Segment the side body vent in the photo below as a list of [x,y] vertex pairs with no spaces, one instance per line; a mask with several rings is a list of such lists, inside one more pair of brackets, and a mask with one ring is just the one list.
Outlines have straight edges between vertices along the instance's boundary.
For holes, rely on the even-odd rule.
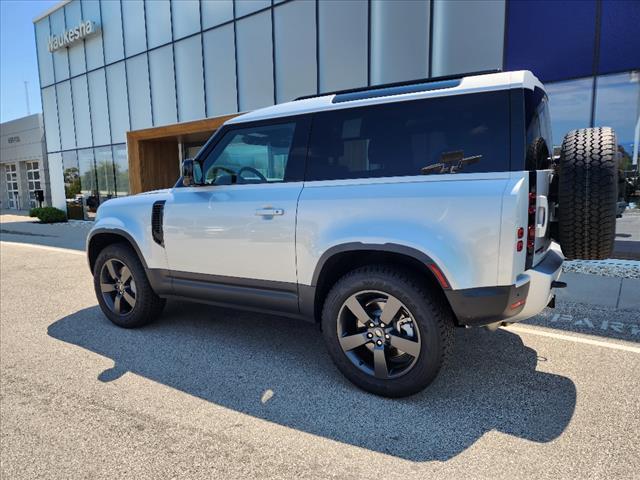
[[154,241],[158,244],[164,247],[163,224],[163,219],[165,200],[161,201],[158,201],[153,204],[152,211],[152,217],[151,221],[152,227],[152,236]]

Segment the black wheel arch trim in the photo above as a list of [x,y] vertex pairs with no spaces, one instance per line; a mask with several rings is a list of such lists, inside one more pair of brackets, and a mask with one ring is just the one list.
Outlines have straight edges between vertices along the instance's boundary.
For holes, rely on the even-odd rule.
[[[326,250],[321,256],[316,265],[312,278],[311,286],[316,286],[324,267],[329,259],[337,254],[349,252],[368,251],[375,251],[392,253],[404,255],[412,258],[418,261],[428,268],[432,264],[440,268],[432,258],[420,250],[400,244],[393,243],[375,244],[356,242],[350,242],[334,246]],[[443,273],[443,274],[449,285],[449,281]]]
[[89,268],[92,270],[91,258],[90,255],[91,243],[95,237],[104,234],[117,235],[128,241],[134,249],[144,268],[145,272],[149,270],[145,259],[135,239],[127,231],[117,228],[99,228],[91,231],[87,239],[87,259],[89,264]]

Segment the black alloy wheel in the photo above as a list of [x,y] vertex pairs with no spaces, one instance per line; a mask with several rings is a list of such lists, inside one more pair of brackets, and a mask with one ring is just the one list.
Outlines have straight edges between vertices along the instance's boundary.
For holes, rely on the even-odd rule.
[[161,313],[165,304],[165,299],[161,298],[155,293],[148,280],[144,266],[136,253],[127,243],[117,243],[106,246],[98,255],[93,266],[94,280],[94,288],[99,305],[104,315],[117,325],[126,328],[133,328],[145,325],[156,319]]
[[371,290],[357,292],[348,297],[344,302],[340,311],[337,323],[337,332],[341,348],[347,357],[360,370],[379,379],[386,379],[398,377],[408,372],[413,366],[420,355],[421,343],[419,331],[416,327],[413,316],[406,306],[393,295]]
[[105,303],[112,312],[118,315],[125,315],[131,312],[135,308],[136,302],[136,284],[129,268],[120,260],[113,258],[107,260],[102,267],[100,275],[100,287]]
[[423,278],[410,271],[388,265],[371,265],[355,269],[338,280],[325,298],[322,313],[322,330],[329,353],[337,368],[354,384],[369,392],[390,397],[401,397],[419,392],[434,380],[445,360],[452,350],[454,322],[453,315],[443,294]]

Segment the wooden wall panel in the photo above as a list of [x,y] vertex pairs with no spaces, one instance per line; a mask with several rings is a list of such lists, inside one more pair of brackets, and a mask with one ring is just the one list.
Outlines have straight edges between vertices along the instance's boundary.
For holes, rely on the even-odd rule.
[[179,158],[178,143],[181,137],[192,134],[216,131],[225,121],[237,115],[228,115],[226,116],[218,117],[140,130],[127,132],[130,194],[134,194],[172,186],[179,177]]

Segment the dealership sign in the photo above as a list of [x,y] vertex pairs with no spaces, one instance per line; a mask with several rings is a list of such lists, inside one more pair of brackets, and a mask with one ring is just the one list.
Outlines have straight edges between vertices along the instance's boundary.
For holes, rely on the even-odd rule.
[[77,41],[98,32],[98,27],[94,22],[81,20],[78,26],[65,31],[60,35],[54,35],[49,37],[48,44],[49,53],[64,47],[67,48]]

